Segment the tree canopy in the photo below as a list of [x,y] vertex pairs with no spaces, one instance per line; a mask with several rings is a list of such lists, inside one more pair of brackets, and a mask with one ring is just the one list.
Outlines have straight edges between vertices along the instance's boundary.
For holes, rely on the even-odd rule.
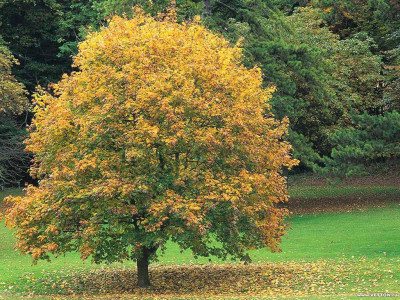
[[266,248],[276,252],[286,227],[284,219],[288,211],[275,205],[287,199],[285,178],[281,175],[283,166],[291,168],[297,162],[291,159],[291,146],[284,139],[288,129],[288,120],[279,121],[270,112],[269,102],[273,88],[262,88],[262,74],[259,68],[248,69],[241,63],[242,51],[239,46],[232,47],[226,39],[212,33],[197,22],[177,24],[174,11],[154,19],[137,10],[133,19],[114,17],[106,28],[92,34],[81,44],[74,65],[77,70],[53,86],[53,92],[41,92],[35,96],[35,114],[26,147],[36,156],[30,173],[39,179],[39,186],[28,186],[25,197],[12,197],[13,207],[8,213],[7,224],[16,228],[19,249],[36,259],[49,259],[51,253],[59,255],[69,251],[79,251],[83,258],[92,257],[95,262],[134,259],[138,261],[139,285],[148,285],[148,260],[156,257],[156,250],[171,240],[201,256],[213,255],[248,260],[247,249]]

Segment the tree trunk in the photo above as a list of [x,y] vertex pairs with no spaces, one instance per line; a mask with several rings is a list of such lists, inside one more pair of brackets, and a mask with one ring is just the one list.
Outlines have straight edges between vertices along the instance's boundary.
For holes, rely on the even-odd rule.
[[145,247],[141,247],[139,255],[137,258],[137,277],[138,275],[137,286],[140,287],[147,287],[151,286],[149,276],[149,259],[151,255],[155,253],[158,247],[157,246],[149,248]]
[[141,257],[137,259],[137,272],[138,276],[137,285],[139,287],[148,287],[150,286],[149,273],[149,262],[148,257]]
[[203,0],[203,4],[202,17],[203,19],[207,17],[211,16],[212,10],[212,5],[211,1],[213,0]]

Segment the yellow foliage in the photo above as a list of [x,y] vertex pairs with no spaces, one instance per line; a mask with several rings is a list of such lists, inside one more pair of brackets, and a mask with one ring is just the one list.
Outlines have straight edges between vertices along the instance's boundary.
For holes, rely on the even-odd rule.
[[246,249],[264,247],[277,251],[280,239],[285,231],[284,219],[288,211],[275,207],[276,202],[287,201],[286,180],[281,174],[283,165],[290,168],[297,162],[291,159],[291,146],[284,140],[288,127],[288,120],[277,121],[270,112],[269,100],[275,89],[262,87],[262,75],[259,68],[248,69],[241,63],[242,49],[238,46],[233,47],[222,37],[212,33],[197,21],[177,24],[172,12],[160,22],[138,10],[131,20],[120,17],[111,18],[107,28],[93,33],[79,45],[79,53],[73,62],[77,70],[54,86],[54,94],[41,92],[35,96],[36,114],[26,146],[35,154],[35,163],[30,172],[40,179],[39,187],[28,186],[25,198],[13,198],[14,209],[9,210],[7,225],[17,227],[18,247],[36,258],[47,258],[47,252],[63,253],[67,251],[80,250],[84,259],[91,254],[97,260],[135,257],[131,245],[163,245],[171,236],[200,255],[208,253],[207,241],[212,233],[225,243],[216,255],[230,254],[243,259]]

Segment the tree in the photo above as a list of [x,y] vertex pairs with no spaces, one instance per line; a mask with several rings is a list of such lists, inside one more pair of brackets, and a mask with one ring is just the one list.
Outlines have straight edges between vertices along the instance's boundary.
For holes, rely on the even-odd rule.
[[362,175],[368,174],[369,168],[376,172],[376,168],[382,170],[383,163],[394,162],[400,158],[400,114],[395,111],[380,115],[369,115],[365,113],[361,115],[356,115],[352,117],[353,127],[341,128],[330,135],[330,139],[334,147],[330,157],[324,157],[326,167],[320,171],[332,173],[331,175],[347,176]]
[[31,158],[30,154],[25,151],[25,146],[23,142],[27,135],[25,123],[14,115],[2,113],[0,115],[0,188],[20,186],[23,179],[28,171]]
[[[298,116],[299,120],[291,118],[292,125],[298,133],[302,134],[313,142],[313,147],[319,155],[326,155],[330,154],[334,145],[328,135],[340,128],[346,128],[352,124],[351,114],[367,111],[373,113],[381,111],[385,103],[381,100],[383,91],[377,88],[383,79],[381,75],[382,65],[382,56],[374,54],[375,42],[364,33],[355,34],[350,38],[341,40],[339,36],[330,31],[323,19],[324,14],[322,10],[308,7],[299,9],[293,14],[285,18],[286,22],[292,26],[292,30],[284,39],[289,46],[298,44],[308,46],[308,52],[316,53],[314,66],[308,68],[312,70],[319,66],[323,68],[316,79],[303,82],[299,81],[302,77],[296,74],[292,75],[300,93],[296,92],[297,98],[305,100],[307,104],[302,109],[298,109],[298,105],[288,104],[281,101],[278,108],[290,106],[289,116]],[[311,152],[306,152],[305,142],[292,134],[291,139],[292,144],[297,152],[302,149],[301,155],[294,153],[305,165],[313,157]],[[317,93],[313,91],[316,82],[321,86],[321,96],[317,97]],[[300,92],[308,89],[312,91],[305,94]],[[322,162],[315,157],[314,162]],[[304,63],[299,68],[305,67]]]
[[205,18],[211,16],[212,12],[212,4],[211,0],[203,0],[203,9],[202,14],[203,18]]
[[169,0],[157,0],[153,1],[133,0],[92,0],[93,3],[92,8],[97,12],[97,16],[98,22],[105,18],[109,17],[113,15],[127,15],[128,17],[132,16],[133,10],[131,8],[139,4],[143,10],[154,15],[163,11],[166,9],[171,1]]
[[290,156],[291,146],[284,140],[288,127],[288,120],[278,121],[269,111],[269,100],[274,89],[262,89],[262,74],[258,68],[248,69],[241,64],[241,50],[197,23],[176,24],[172,11],[159,21],[138,11],[133,19],[114,17],[107,28],[92,34],[79,47],[79,53],[74,62],[77,72],[63,78],[54,88],[54,93],[41,93],[36,98],[36,113],[26,145],[36,158],[30,173],[40,179],[38,187],[28,186],[25,197],[10,198],[13,205],[7,216],[7,225],[16,228],[17,246],[24,253],[30,254],[34,259],[49,259],[51,253],[59,255],[69,251],[79,251],[84,259],[91,256],[94,262],[133,259],[137,261],[139,286],[149,286],[148,261],[157,257],[156,251],[170,239],[185,249],[191,249],[195,255],[248,260],[247,250],[253,248],[279,249],[279,243],[285,230],[287,210],[274,205],[287,199],[285,179],[282,175],[282,166],[291,167],[296,163]]
[[303,166],[314,168],[317,163],[321,163],[321,156],[329,154],[332,149],[332,145],[329,141],[329,134],[341,126],[347,126],[350,122],[350,111],[374,110],[378,107],[382,107],[383,102],[377,100],[379,92],[376,88],[382,79],[381,72],[381,57],[372,53],[371,49],[374,45],[373,41],[362,33],[341,41],[339,36],[330,31],[323,19],[324,14],[322,10],[311,8],[301,8],[294,11],[291,16],[286,16],[278,11],[271,9],[266,9],[265,16],[254,11],[253,24],[253,32],[245,45],[250,62],[259,64],[265,76],[265,85],[276,84],[278,88],[271,101],[273,112],[279,117],[288,116],[291,124],[289,139],[294,147],[294,157],[299,158]]
[[7,185],[19,183],[23,173],[27,171],[30,159],[22,143],[26,132],[25,128],[21,127],[16,117],[24,112],[28,107],[28,103],[23,85],[16,80],[11,71],[12,66],[18,63],[0,38],[0,185],[2,189]]
[[[380,82],[373,88],[370,84],[365,85],[364,83],[369,74],[365,74],[363,82],[359,82],[363,90],[361,94],[362,98],[370,99],[379,104],[374,109],[368,108],[369,114],[382,114],[385,112],[399,109],[400,97],[398,92],[399,88],[398,54],[399,49],[400,5],[399,1],[393,0],[360,0],[338,1],[327,0],[327,1],[290,1],[295,2],[302,6],[307,5],[323,9],[324,13],[324,19],[328,24],[331,30],[339,35],[342,41],[350,40],[350,44],[356,39],[363,36],[370,40],[369,44],[375,46],[370,48],[374,54],[382,56],[382,66]],[[376,78],[376,72],[372,70],[371,79],[367,79],[371,84]],[[364,61],[355,57],[352,59],[358,63]],[[361,51],[364,51],[365,47],[361,46]],[[367,40],[363,38],[364,42]]]
[[8,48],[4,45],[4,41],[0,38],[0,104],[0,113],[13,113],[17,114],[22,113],[27,106],[27,102],[26,95],[24,90],[24,86],[16,80],[12,73],[11,69],[13,65],[18,63],[18,62],[11,53]]
[[13,72],[16,76],[25,86],[29,92],[34,92],[36,85],[45,85],[60,80],[63,73],[71,71],[72,55],[76,55],[76,46],[84,27],[94,22],[95,13],[91,7],[91,0],[80,1],[72,0],[6,0],[0,2],[0,30],[12,53],[21,63],[13,68]]
[[400,28],[398,30],[392,33],[389,38],[395,46],[390,50],[386,51],[386,63],[384,69],[385,78],[384,93],[384,102],[386,105],[386,110],[391,111],[395,110],[400,111]]

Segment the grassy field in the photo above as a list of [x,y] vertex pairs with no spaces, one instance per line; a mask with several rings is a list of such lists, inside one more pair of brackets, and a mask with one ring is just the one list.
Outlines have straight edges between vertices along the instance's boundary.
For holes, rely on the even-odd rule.
[[[134,288],[134,263],[116,264],[109,266],[94,266],[88,262],[82,262],[76,253],[55,259],[51,263],[41,262],[31,267],[31,258],[21,255],[13,249],[14,239],[11,232],[0,223],[0,298],[11,299],[19,295],[36,294],[80,293],[84,292],[109,294],[110,299],[118,297],[109,293],[118,293],[119,297],[126,293],[142,298],[149,297],[159,294],[169,297],[182,297],[186,299],[204,292],[207,296],[219,295],[225,297],[240,295],[248,297],[263,295],[267,297],[284,296],[291,298],[304,296],[349,297],[361,292],[400,292],[400,201],[394,201],[397,196],[397,187],[380,187],[390,193],[393,201],[382,207],[335,213],[295,214],[290,221],[292,228],[284,238],[282,245],[282,252],[272,253],[260,250],[250,251],[255,264],[245,266],[241,264],[231,265],[217,259],[202,258],[195,260],[189,251],[180,252],[179,248],[173,243],[168,244],[166,253],[152,268],[153,289],[141,292]],[[301,186],[295,195],[299,197],[313,199],[314,195]],[[333,193],[336,197],[348,196],[350,188],[338,189]],[[367,194],[379,193],[379,187],[371,187]],[[11,191],[5,191],[2,196]]]

